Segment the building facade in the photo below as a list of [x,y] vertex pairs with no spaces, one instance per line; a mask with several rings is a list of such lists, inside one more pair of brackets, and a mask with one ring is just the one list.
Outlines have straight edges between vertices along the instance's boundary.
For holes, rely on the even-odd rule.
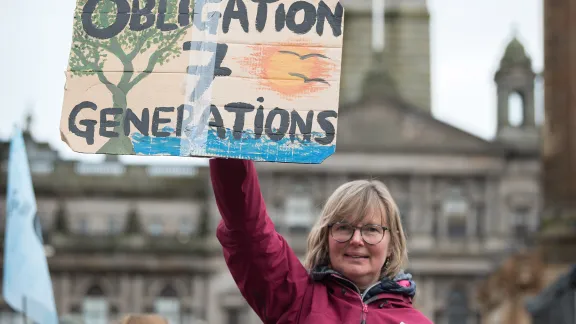
[[545,121],[542,137],[542,166],[541,187],[542,199],[541,224],[537,232],[532,235],[530,246],[513,254],[499,267],[494,270],[481,285],[479,299],[485,323],[496,324],[503,323],[529,324],[552,323],[576,323],[576,175],[573,170],[576,160],[576,148],[573,141],[575,134],[575,121],[576,103],[573,94],[576,89],[576,83],[572,72],[565,68],[575,61],[574,46],[576,39],[571,27],[575,26],[574,22],[566,18],[574,13],[572,2],[567,0],[554,1],[544,1],[543,6],[544,30]]
[[[413,274],[418,286],[416,307],[436,323],[480,324],[480,310],[475,298],[477,284],[511,248],[522,244],[522,237],[537,227],[540,204],[539,128],[535,122],[535,89],[538,79],[521,44],[514,38],[506,49],[495,77],[497,105],[498,119],[497,137],[492,141],[486,141],[435,119],[431,112],[429,14],[425,0],[388,1],[386,15],[386,50],[378,54],[371,50],[371,1],[357,0],[346,5],[346,11],[337,153],[320,165],[257,163],[265,200],[276,226],[299,255],[305,255],[305,237],[326,199],[336,187],[347,181],[360,178],[378,178],[388,185],[400,208],[408,238],[410,263],[408,271]],[[244,301],[227,270],[214,234],[219,215],[214,202],[207,167],[125,165],[110,156],[102,163],[62,161],[48,145],[36,142],[28,132],[26,140],[58,309],[62,316],[80,318],[87,324],[112,324],[123,314],[135,312],[155,312],[169,317],[173,323],[247,324],[260,322]],[[1,187],[6,188],[7,142],[0,149],[3,169]],[[1,322],[15,315],[4,305]],[[521,120],[512,121],[509,114],[515,108]],[[0,199],[0,214],[5,217],[5,199]]]

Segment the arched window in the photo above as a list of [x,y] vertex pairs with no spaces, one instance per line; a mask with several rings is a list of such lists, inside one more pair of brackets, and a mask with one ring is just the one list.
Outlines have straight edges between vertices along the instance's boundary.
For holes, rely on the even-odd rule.
[[166,285],[161,291],[158,297],[156,297],[154,305],[154,312],[164,317],[168,320],[170,324],[181,324],[181,312],[180,308],[181,308],[179,297],[177,291],[170,285]]
[[464,324],[468,323],[468,319],[470,314],[470,310],[468,304],[468,297],[465,288],[461,287],[456,287],[450,291],[447,302],[446,315],[447,320],[447,324]]
[[83,324],[108,324],[109,320],[109,304],[107,299],[102,289],[99,286],[95,285],[89,288],[84,298],[82,307],[83,319]]
[[508,121],[510,125],[516,127],[521,126],[524,122],[524,101],[522,96],[519,92],[515,92],[509,95],[508,102]]

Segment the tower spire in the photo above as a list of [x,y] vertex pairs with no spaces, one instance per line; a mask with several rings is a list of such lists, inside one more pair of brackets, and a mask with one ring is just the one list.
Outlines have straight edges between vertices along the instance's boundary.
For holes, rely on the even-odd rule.
[[[535,109],[535,81],[536,75],[532,69],[531,64],[531,59],[527,54],[522,44],[515,35],[513,36],[506,48],[501,60],[499,69],[496,73],[494,78],[497,88],[497,140],[512,148],[523,151],[529,152],[538,150],[538,138],[539,132],[536,126]],[[521,119],[521,124],[513,123],[510,118],[513,112],[518,112],[520,109]],[[510,108],[519,108],[517,111]]]
[[512,22],[511,27],[512,36],[513,38],[517,38],[519,35],[519,30],[518,23],[516,22]]

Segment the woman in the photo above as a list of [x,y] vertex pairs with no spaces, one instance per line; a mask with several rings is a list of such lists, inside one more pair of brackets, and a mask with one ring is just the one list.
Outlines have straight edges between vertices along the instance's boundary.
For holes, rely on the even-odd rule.
[[215,158],[210,160],[210,172],[217,205],[223,218],[217,229],[217,237],[223,247],[225,260],[234,279],[245,299],[264,323],[322,323],[410,324],[433,323],[412,307],[412,299],[415,295],[415,284],[409,275],[400,271],[407,260],[406,244],[397,208],[385,186],[379,182],[357,181],[345,184],[336,190],[328,200],[319,219],[309,235],[307,256],[304,267],[282,236],[275,231],[274,225],[268,215],[261,192],[253,161]]

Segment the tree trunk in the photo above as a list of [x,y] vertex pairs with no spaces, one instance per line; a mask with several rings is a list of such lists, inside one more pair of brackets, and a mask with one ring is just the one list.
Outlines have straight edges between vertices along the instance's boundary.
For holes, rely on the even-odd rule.
[[[120,91],[113,91],[113,108],[123,108],[123,113],[115,117],[114,121],[119,122],[119,124],[113,128],[114,132],[118,133],[118,137],[111,138],[99,149],[97,153],[105,154],[124,155],[132,155],[135,153],[134,150],[133,145],[129,137],[124,134],[124,120],[126,112],[127,107],[127,103],[126,92]],[[123,89],[120,86],[116,89]]]

